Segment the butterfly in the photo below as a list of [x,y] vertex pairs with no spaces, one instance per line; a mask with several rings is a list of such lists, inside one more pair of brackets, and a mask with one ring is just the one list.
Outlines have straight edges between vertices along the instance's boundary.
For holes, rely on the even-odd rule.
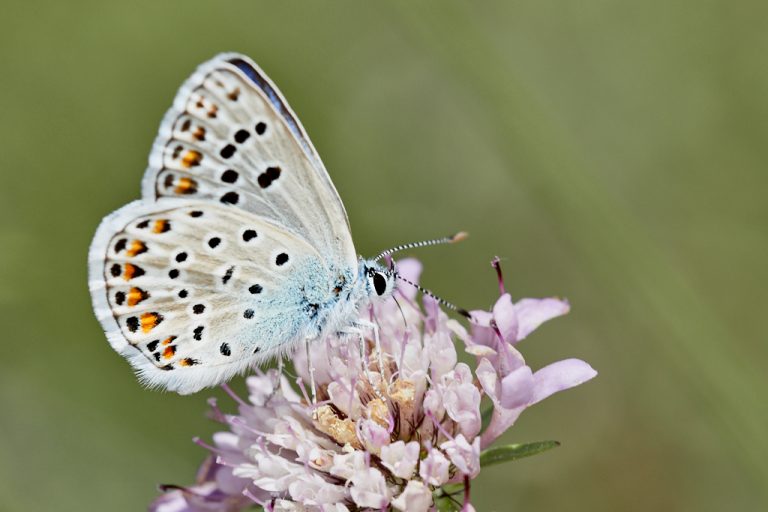
[[226,52],[202,64],[180,88],[158,131],[142,182],[142,197],[102,219],[89,249],[89,284],[94,310],[112,347],[130,362],[143,384],[186,394],[221,383],[255,365],[289,354],[299,343],[342,331],[357,323],[361,307],[393,294],[397,273],[377,262],[387,251],[374,259],[357,258],[344,206],[322,162],[296,116],[274,84],[249,57]]

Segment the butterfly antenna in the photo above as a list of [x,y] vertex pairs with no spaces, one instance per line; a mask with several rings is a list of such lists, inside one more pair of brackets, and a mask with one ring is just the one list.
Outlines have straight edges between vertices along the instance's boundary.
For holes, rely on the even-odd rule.
[[377,261],[386,256],[388,256],[400,251],[415,248],[460,242],[468,237],[468,233],[462,231],[451,236],[437,239],[428,240],[400,245],[384,251],[379,254],[374,260]]
[[434,299],[441,305],[471,320],[472,318],[471,314],[466,310],[455,305],[439,297],[429,290],[411,281],[397,273],[393,271],[392,275],[398,279],[412,286],[424,294]]

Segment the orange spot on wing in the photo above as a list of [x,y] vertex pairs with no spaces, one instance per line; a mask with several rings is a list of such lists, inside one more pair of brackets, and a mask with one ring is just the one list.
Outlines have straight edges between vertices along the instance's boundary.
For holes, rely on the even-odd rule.
[[163,358],[168,359],[172,358],[176,351],[176,347],[174,346],[168,346],[164,349],[162,354]]
[[154,222],[153,229],[152,228],[153,233],[163,233],[169,230],[170,228],[170,224],[168,220],[162,219]]
[[128,263],[127,262],[124,266],[123,276],[124,280],[128,281],[136,277],[138,277],[144,274],[144,270],[135,265]]
[[127,302],[128,306],[135,306],[149,297],[149,294],[145,291],[137,287],[132,287],[127,295]]
[[172,341],[176,339],[176,336],[171,336],[162,341],[162,345],[168,345],[173,342]]
[[158,325],[163,319],[162,315],[154,312],[149,313],[145,313],[141,315],[140,320],[141,328],[144,333],[148,333]]
[[193,167],[199,165],[203,157],[201,153],[195,150],[188,150],[184,156],[182,160],[182,165],[186,168]]
[[194,194],[197,190],[197,182],[191,178],[183,177],[178,180],[178,183],[175,189],[175,194]]
[[147,251],[146,244],[139,240],[132,240],[130,248],[126,251],[127,256],[132,257],[136,256],[143,253]]
[[205,139],[206,132],[205,128],[201,127],[198,127],[193,134],[193,135],[196,139],[200,141],[204,141]]

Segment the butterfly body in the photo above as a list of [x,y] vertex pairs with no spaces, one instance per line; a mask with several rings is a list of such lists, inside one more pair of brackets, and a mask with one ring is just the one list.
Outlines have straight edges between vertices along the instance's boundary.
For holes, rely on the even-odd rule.
[[187,394],[223,382],[252,366],[290,353],[297,345],[352,328],[367,302],[390,295],[395,281],[377,262],[356,257],[344,208],[318,156],[297,119],[277,89],[253,62],[243,55],[223,54],[202,65],[183,85],[161,125],[142,184],[142,198],[107,216],[99,226],[89,252],[89,282],[94,308],[112,346],[131,363],[145,384]]

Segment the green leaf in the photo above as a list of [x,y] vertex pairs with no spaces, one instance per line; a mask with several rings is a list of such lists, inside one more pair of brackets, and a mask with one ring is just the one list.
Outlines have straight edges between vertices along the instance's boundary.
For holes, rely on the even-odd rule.
[[461,510],[462,504],[462,496],[464,488],[464,484],[449,484],[437,489],[433,493],[433,499],[438,512],[457,512]]
[[488,406],[481,413],[481,432],[485,430],[489,424],[491,420],[494,410],[493,404]]
[[445,497],[435,499],[435,506],[439,512],[458,512],[461,510],[462,504],[461,502]]
[[512,444],[491,448],[482,452],[480,456],[480,462],[482,467],[486,467],[495,464],[519,459],[532,456],[549,450],[556,447],[560,446],[559,441],[542,441],[524,444]]

